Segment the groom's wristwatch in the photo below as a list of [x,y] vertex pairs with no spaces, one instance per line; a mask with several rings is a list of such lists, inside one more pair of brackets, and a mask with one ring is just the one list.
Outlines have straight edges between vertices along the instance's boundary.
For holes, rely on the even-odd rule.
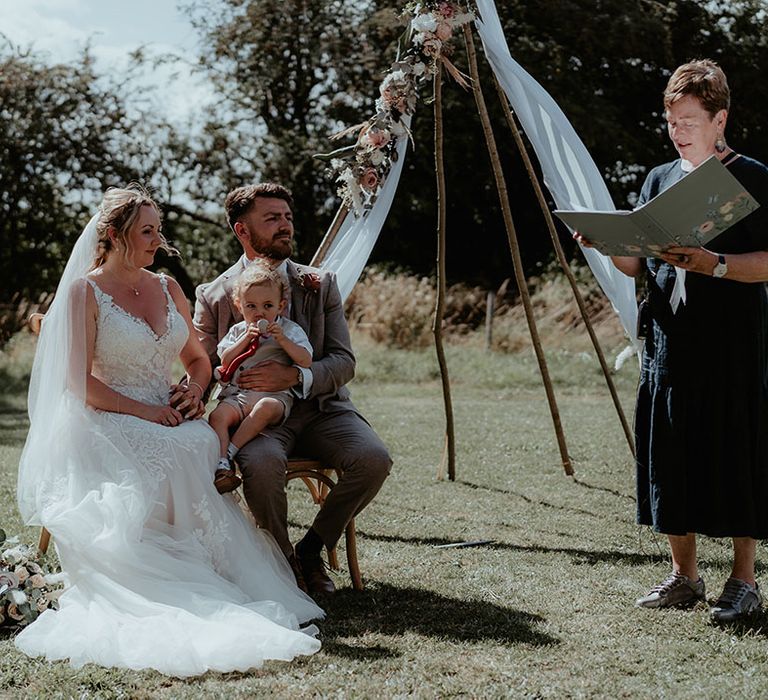
[[724,277],[727,274],[728,270],[725,257],[724,255],[719,254],[717,263],[714,267],[712,273],[713,277],[720,278]]
[[296,367],[298,375],[298,379],[296,384],[295,385],[296,388],[300,390],[303,388],[303,372],[301,368],[300,367]]

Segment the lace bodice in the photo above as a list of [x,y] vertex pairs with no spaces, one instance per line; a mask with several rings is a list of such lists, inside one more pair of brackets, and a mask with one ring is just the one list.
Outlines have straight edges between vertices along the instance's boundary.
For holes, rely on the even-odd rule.
[[189,331],[168,290],[166,276],[160,275],[160,280],[166,299],[167,319],[165,332],[161,336],[156,335],[146,321],[131,314],[120,306],[92,280],[87,279],[94,291],[98,307],[97,332],[92,369],[93,375],[121,394],[144,403],[159,405],[167,403],[169,387],[172,381],[171,368],[188,338]]

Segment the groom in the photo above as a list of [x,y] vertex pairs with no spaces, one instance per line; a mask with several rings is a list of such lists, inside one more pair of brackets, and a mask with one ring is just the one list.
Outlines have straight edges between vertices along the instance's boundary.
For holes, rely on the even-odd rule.
[[[232,325],[242,320],[232,301],[233,282],[250,261],[258,257],[284,272],[290,283],[289,318],[305,329],[313,348],[313,362],[309,369],[269,362],[242,372],[237,381],[242,388],[264,391],[292,390],[296,397],[290,417],[280,426],[270,427],[237,453],[246,501],[258,524],[270,531],[296,571],[297,565],[310,593],[332,593],[335,586],[325,571],[321,556],[322,546],[334,547],[347,525],[376,495],[393,465],[386,447],[350,400],[346,385],[354,376],[355,362],[340,294],[334,273],[297,265],[289,259],[293,241],[293,201],[289,190],[276,183],[264,183],[239,187],[228,194],[225,203],[229,225],[243,248],[243,256],[229,269],[212,282],[198,287],[194,324],[214,367],[220,364],[216,346]],[[293,550],[287,530],[286,465],[289,453],[312,457],[343,469],[338,484],[331,490],[310,528]]]

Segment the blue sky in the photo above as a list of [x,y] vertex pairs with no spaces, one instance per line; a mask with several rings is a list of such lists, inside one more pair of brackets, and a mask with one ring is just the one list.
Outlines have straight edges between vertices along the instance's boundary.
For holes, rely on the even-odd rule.
[[[143,44],[158,54],[171,51],[191,57],[196,53],[197,35],[184,14],[177,9],[177,0],[0,0],[0,31],[14,43],[23,47],[31,46],[52,61],[69,61],[78,54],[89,39],[100,72],[120,72],[130,51]],[[143,80],[162,89],[162,100],[157,104],[172,120],[185,120],[189,117],[194,118],[195,107],[212,98],[211,89],[205,81],[183,69],[178,77],[171,78],[172,73],[179,70],[178,66],[148,71]]]

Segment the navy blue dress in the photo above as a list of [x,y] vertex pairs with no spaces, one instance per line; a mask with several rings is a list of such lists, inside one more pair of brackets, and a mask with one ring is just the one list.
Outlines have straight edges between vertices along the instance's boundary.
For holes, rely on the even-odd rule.
[[[651,324],[645,341],[635,417],[638,522],[666,534],[699,533],[715,537],[739,537],[768,538],[768,297],[763,283],[743,283],[689,272],[686,276],[687,302],[673,315],[669,300],[675,280],[674,267],[656,258],[647,259],[648,304]],[[725,255],[768,250],[768,167],[741,155],[726,166],[762,206],[709,243],[708,249]],[[684,176],[679,160],[652,169],[643,187],[640,202],[645,202]]]

